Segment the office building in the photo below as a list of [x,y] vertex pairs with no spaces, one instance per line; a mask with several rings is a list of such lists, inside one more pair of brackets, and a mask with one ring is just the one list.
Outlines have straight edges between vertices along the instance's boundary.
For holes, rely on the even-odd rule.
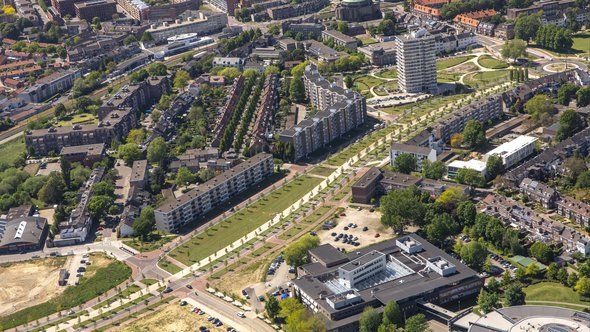
[[471,159],[467,161],[457,160],[453,161],[447,165],[447,178],[454,178],[458,172],[462,169],[468,169],[473,170],[481,174],[485,178],[487,174],[486,171],[486,163],[475,159]]
[[379,7],[379,2],[375,3],[371,0],[344,0],[336,5],[335,15],[337,20],[352,22],[360,22],[373,20],[381,18],[381,11]]
[[366,119],[366,99],[359,93],[344,89],[329,82],[320,75],[315,65],[308,65],[305,69],[303,77],[306,94],[313,106],[321,111],[280,133],[280,142],[291,144],[294,149],[294,160],[298,160],[307,156],[317,150],[328,145],[348,132],[363,124]]
[[298,267],[298,278],[292,280],[294,291],[303,304],[311,310],[325,318],[327,331],[358,331],[360,316],[365,308],[372,307],[379,311],[390,301],[396,301],[401,309],[401,315],[409,317],[430,304],[442,305],[476,295],[483,286],[483,279],[479,278],[476,272],[414,233],[392,240],[388,240],[348,253],[343,253],[329,244],[320,246],[309,251],[311,263]]
[[294,36],[295,35],[300,32],[302,33],[305,38],[312,38],[316,39],[320,37],[322,33],[325,29],[325,25],[318,23],[293,23],[289,21],[281,23],[282,32],[283,34],[290,30]]
[[172,2],[170,3],[161,4],[149,7],[147,15],[150,21],[169,20],[183,19],[182,17],[184,13],[189,12],[197,11],[202,4],[202,0],[172,0]]
[[437,154],[435,150],[431,148],[405,144],[399,143],[393,143],[390,149],[390,162],[393,167],[394,164],[397,157],[401,154],[408,154],[413,156],[416,160],[417,171],[421,171],[424,161],[427,160],[430,162],[435,162]]
[[91,1],[81,2],[74,5],[76,16],[77,18],[87,20],[85,21],[91,22],[94,17],[98,17],[102,21],[107,21],[112,20],[113,14],[117,13],[116,3],[115,0],[93,0]]
[[232,197],[255,185],[272,174],[274,170],[273,163],[273,155],[265,153],[260,153],[243,162],[208,181],[190,190],[179,197],[169,197],[155,209],[156,228],[168,232],[178,231],[180,228],[201,217],[216,206],[222,204]]
[[345,48],[354,51],[358,48],[357,47],[358,41],[354,38],[344,34],[336,30],[326,30],[322,32],[322,40],[325,41],[333,40],[334,44]]
[[437,93],[436,62],[435,45],[435,38],[423,28],[415,32],[401,36],[396,37],[396,55],[398,74],[398,81],[400,89],[407,93],[420,93],[425,92],[434,94]]
[[529,156],[534,153],[535,142],[538,138],[522,135],[511,141],[503,144],[497,147],[485,154],[484,159],[487,161],[488,158],[493,155],[497,155],[501,158],[506,170]]
[[576,0],[557,0],[555,1],[539,1],[535,3],[528,7],[522,8],[509,8],[507,11],[507,18],[510,20],[515,20],[520,14],[527,15],[532,15],[541,12],[543,13],[542,18],[546,23],[548,18],[562,16],[565,12],[567,8],[572,8],[576,6]]
[[217,32],[221,32],[223,28],[227,26],[228,21],[227,14],[223,13],[203,12],[191,12],[191,15],[184,18],[178,18],[173,23],[165,22],[158,24],[153,24],[146,31],[151,34],[155,43],[158,44],[166,42],[168,38],[185,34],[196,33],[200,36],[212,34]]

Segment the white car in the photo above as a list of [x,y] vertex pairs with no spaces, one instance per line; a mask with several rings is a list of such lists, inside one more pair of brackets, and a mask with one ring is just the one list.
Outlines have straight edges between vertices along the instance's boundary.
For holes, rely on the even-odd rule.
[[237,312],[236,315],[241,318],[245,318],[245,314],[244,313],[240,311],[241,312]]

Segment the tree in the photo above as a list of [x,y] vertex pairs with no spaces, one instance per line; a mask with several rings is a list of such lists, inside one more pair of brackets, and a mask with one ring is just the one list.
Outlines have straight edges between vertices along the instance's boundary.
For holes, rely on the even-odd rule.
[[472,169],[464,168],[458,171],[455,176],[455,180],[459,183],[471,186],[478,187],[484,187],[486,184],[485,178],[477,171]]
[[401,233],[407,225],[414,224],[419,225],[423,222],[425,213],[425,208],[420,199],[421,194],[416,187],[413,186],[408,188],[399,190],[393,190],[381,198],[382,215],[381,219],[381,223],[386,226],[392,228],[395,233]]
[[462,142],[470,148],[475,148],[480,146],[486,142],[485,131],[484,131],[482,123],[476,120],[469,120],[467,123],[463,132],[463,138]]
[[131,165],[135,160],[139,160],[143,157],[143,153],[139,148],[137,144],[133,143],[129,143],[119,146],[118,155],[119,153],[119,158],[123,159],[124,161],[127,165]]
[[183,166],[178,169],[175,180],[177,186],[184,186],[188,184],[196,182],[196,177],[188,168]]
[[527,45],[525,41],[520,39],[514,39],[506,41],[501,50],[501,54],[503,58],[508,59],[512,59],[513,61],[525,55],[526,53],[526,49]]
[[571,136],[581,128],[583,127],[584,123],[581,117],[576,111],[572,109],[568,109],[561,114],[559,121],[559,127],[556,138],[559,142]]
[[167,75],[168,68],[167,67],[164,63],[160,62],[154,62],[147,66],[147,72],[148,72],[150,76],[163,76]]
[[305,100],[305,89],[303,81],[301,76],[295,76],[297,77],[293,77],[290,81],[290,87],[289,91],[290,99],[295,102],[301,102]]
[[325,324],[318,315],[314,314],[310,311],[306,309],[301,309],[294,312],[286,318],[286,325],[284,330],[287,332],[297,332],[301,331],[318,332],[326,332]]
[[405,325],[404,332],[425,332],[429,331],[428,324],[424,315],[425,314],[417,314],[410,317],[406,320]]
[[567,106],[574,97],[576,97],[576,94],[580,87],[573,83],[564,83],[566,84],[562,84],[558,90],[557,95],[557,100],[559,104]]
[[279,302],[275,296],[269,295],[265,304],[265,309],[269,318],[273,321],[277,318],[279,314],[281,309],[279,303]]
[[63,177],[56,172],[52,172],[49,176],[48,180],[39,191],[37,197],[42,201],[48,204],[54,204],[61,203],[62,196],[66,188],[66,185],[63,179]]
[[96,220],[98,220],[103,217],[106,213],[108,209],[114,202],[114,198],[109,196],[103,195],[98,195],[94,196],[91,196],[88,203],[88,210],[91,216]]
[[345,84],[347,88],[351,89],[354,85],[354,83],[352,77],[350,75],[346,75],[344,81]]
[[114,193],[115,189],[113,185],[111,183],[104,181],[100,181],[92,186],[91,191],[92,195],[103,195],[111,197],[114,197]]
[[96,17],[95,16],[92,20],[92,26],[93,26],[95,30],[100,30],[102,29],[101,22],[100,18]]
[[448,211],[453,211],[458,204],[468,199],[468,196],[464,193],[462,189],[458,187],[452,187],[447,189],[437,198],[436,202],[440,204]]
[[460,202],[457,206],[457,210],[456,208],[455,213],[458,223],[459,221],[460,226],[470,226],[475,223],[477,211],[474,203],[470,201],[466,200],[467,201]]
[[576,188],[590,188],[590,171],[584,171],[577,177],[576,184]]
[[508,286],[504,294],[505,298],[505,302],[507,306],[513,306],[524,305],[525,303],[525,295],[520,284],[516,283],[513,283]]
[[384,308],[383,315],[382,324],[391,324],[400,325],[402,322],[402,315],[401,310],[399,305],[396,301],[392,300],[388,302]]
[[452,221],[449,215],[445,213],[441,215],[436,215],[430,223],[426,227],[426,231],[427,239],[432,242],[437,242],[441,248],[448,235],[451,235],[451,229],[449,228]]
[[422,175],[427,178],[431,179],[440,180],[444,176],[447,171],[447,169],[444,163],[440,161],[430,162],[430,161],[426,159],[423,161],[422,168]]
[[161,162],[167,153],[167,146],[165,140],[161,137],[157,137],[148,145],[147,150],[147,159],[151,162]]
[[61,118],[67,115],[67,109],[63,103],[59,103],[55,108],[55,115],[57,118]]
[[554,254],[552,248],[546,244],[542,242],[536,242],[530,247],[531,255],[541,262],[547,264],[549,264],[553,259]]
[[496,177],[504,172],[504,166],[502,158],[499,156],[494,154],[494,155],[489,156],[486,162],[486,172],[489,178],[492,179],[496,178]]
[[174,82],[173,84],[176,89],[178,89],[182,90],[187,85],[189,80],[190,80],[190,74],[187,72],[183,70],[178,70],[175,74],[174,78]]
[[566,268],[564,266],[557,271],[556,278],[558,281],[565,285],[569,285],[568,284],[569,275]]
[[140,128],[141,129],[132,129],[128,134],[126,140],[127,143],[130,143],[141,144],[145,138],[146,134],[144,130]]
[[590,87],[582,87],[576,92],[577,102],[577,106],[580,107],[584,107],[589,105],[590,103]]
[[141,210],[140,216],[134,221],[133,226],[134,235],[141,237],[143,241],[146,241],[149,235],[155,227],[155,217],[154,210],[151,206],[147,206]]
[[539,124],[545,124],[549,123],[552,115],[555,111],[555,107],[552,105],[551,101],[547,95],[541,94],[536,95],[526,102],[524,108],[526,112],[530,114],[535,122]]
[[394,170],[401,173],[408,174],[416,170],[417,166],[417,161],[415,156],[411,154],[407,153],[401,153],[394,158],[393,165]]
[[384,35],[385,36],[390,36],[395,34],[397,29],[396,30],[396,25],[394,21],[391,19],[383,19],[379,24],[377,27],[377,31]]
[[280,316],[284,318],[288,317],[294,313],[300,310],[305,310],[305,306],[300,302],[296,299],[291,297],[280,302]]
[[155,40],[153,38],[153,37],[149,31],[145,31],[142,35],[141,39],[139,40],[142,42],[147,42]]
[[377,331],[379,326],[381,323],[381,319],[380,314],[376,312],[374,308],[370,307],[366,307],[360,317],[359,324],[360,328],[360,332],[372,332]]
[[496,278],[492,277],[488,282],[488,283],[486,286],[486,287],[490,292],[494,293],[498,291],[500,287],[500,283]]
[[487,250],[484,245],[477,241],[472,241],[462,247],[460,254],[461,259],[469,266],[475,269],[480,269],[483,265],[487,256]]
[[499,307],[499,302],[498,295],[495,293],[491,293],[487,292],[483,289],[482,288],[478,296],[477,302],[479,307],[483,313],[488,313]]
[[285,259],[288,264],[293,266],[298,267],[304,264],[308,263],[308,251],[313,248],[317,247],[320,243],[319,237],[310,235],[306,235],[297,241],[292,243],[285,248],[284,255]]
[[537,31],[541,28],[541,22],[540,18],[542,13],[530,14],[532,15],[520,14],[515,21],[515,37],[519,39],[526,41],[527,43],[537,35]]
[[567,176],[570,177],[572,182],[575,183],[579,175],[585,171],[589,170],[588,169],[584,160],[581,158],[574,156],[573,157],[567,158],[564,163],[564,167],[566,171]]
[[583,276],[583,277],[579,279],[576,283],[574,288],[580,295],[585,296],[590,296],[590,278]]
[[340,19],[337,23],[337,28],[336,30],[342,33],[346,33],[348,30],[348,23],[345,21],[341,21]]
[[127,36],[124,40],[124,45],[129,45],[133,43],[135,43],[137,42],[137,38],[133,35],[131,35]]
[[463,135],[459,133],[455,133],[451,138],[450,143],[452,147],[461,147],[463,140]]

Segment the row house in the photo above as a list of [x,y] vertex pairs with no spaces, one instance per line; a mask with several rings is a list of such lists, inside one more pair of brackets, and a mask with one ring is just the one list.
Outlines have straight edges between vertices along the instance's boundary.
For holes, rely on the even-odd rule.
[[560,201],[557,202],[557,210],[558,214],[564,217],[574,221],[585,227],[590,226],[590,209],[589,205],[571,197],[562,197]]
[[246,190],[272,175],[274,168],[272,154],[260,153],[215,177],[212,179],[190,190],[179,197],[172,196],[167,199],[155,209],[156,227],[160,230],[168,232],[176,232],[184,226],[196,220],[215,207],[225,202],[234,196]]
[[542,183],[529,178],[525,178],[521,183],[519,187],[522,194],[525,195],[534,202],[538,202],[541,206],[545,208],[550,209],[554,208],[559,197],[558,192],[554,189]]
[[242,92],[244,86],[245,80],[244,76],[240,75],[239,77],[235,78],[229,96],[225,104],[220,112],[221,114],[218,119],[214,127],[213,134],[213,138],[211,146],[218,147],[224,134],[226,128],[238,102]]
[[271,74],[266,77],[266,79],[258,106],[258,110],[254,124],[251,137],[252,137],[249,150],[251,154],[263,151],[268,147],[268,139],[272,134],[272,124],[274,120],[274,114],[278,107],[278,87],[279,81],[277,75]]

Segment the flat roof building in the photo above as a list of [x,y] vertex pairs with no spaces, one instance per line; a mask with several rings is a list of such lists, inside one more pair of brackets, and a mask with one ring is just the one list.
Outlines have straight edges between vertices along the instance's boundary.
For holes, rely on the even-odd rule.
[[335,44],[354,51],[357,49],[357,45],[358,43],[356,39],[352,37],[346,35],[336,30],[324,30],[322,33],[322,37],[323,41],[333,40]]
[[416,170],[421,172],[424,161],[427,160],[430,162],[435,162],[437,159],[437,155],[436,150],[432,149],[432,148],[413,145],[404,144],[400,143],[393,143],[390,149],[390,164],[393,166],[397,157],[401,154],[408,154],[413,156],[416,160]]
[[450,178],[454,178],[460,169],[470,169],[476,171],[485,177],[486,175],[486,163],[475,159],[471,159],[467,161],[457,160],[453,161],[447,165],[447,176]]
[[501,157],[505,168],[509,168],[531,155],[534,151],[535,142],[538,138],[522,135],[511,141],[503,144],[497,147],[485,154],[484,159],[487,160],[490,156],[495,155]]
[[96,144],[91,144],[75,146],[69,146],[61,148],[60,156],[62,156],[72,163],[76,162],[80,162],[88,167],[92,167],[94,163],[99,162],[105,157],[106,153],[106,147],[104,143],[100,143]]
[[423,29],[401,36],[396,36],[396,54],[398,74],[398,82],[401,90],[407,93],[418,93],[425,92],[435,94],[437,93],[437,83],[435,43],[435,37]]
[[0,254],[15,253],[42,249],[48,230],[47,223],[47,219],[39,217],[29,216],[9,220],[6,224],[4,229],[0,234]]
[[444,304],[477,294],[483,285],[483,280],[478,277],[476,272],[428,242],[416,234],[409,234],[393,240],[384,241],[350,253],[337,254],[335,263],[331,256],[334,250],[328,250],[329,244],[322,246],[321,250],[309,251],[313,262],[297,268],[299,277],[292,281],[297,295],[307,307],[326,318],[328,331],[349,331],[358,330],[358,321],[363,310],[368,307],[381,308],[391,301],[397,302],[404,316],[409,316],[416,312],[423,303]]
[[79,3],[74,4],[76,16],[77,18],[86,20],[90,22],[94,17],[98,17],[102,21],[108,21],[112,20],[112,16],[117,12],[117,5],[115,0],[93,0]]

